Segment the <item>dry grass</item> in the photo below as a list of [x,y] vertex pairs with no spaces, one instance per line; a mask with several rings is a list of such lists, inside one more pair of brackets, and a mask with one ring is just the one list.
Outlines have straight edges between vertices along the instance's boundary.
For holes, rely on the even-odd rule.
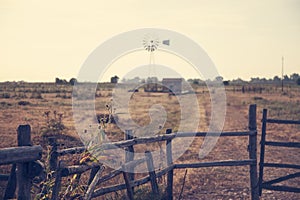
[[[1,83],[0,88],[0,148],[16,146],[16,130],[19,124],[30,124],[32,128],[33,143],[45,145],[45,141],[41,137],[41,129],[45,124],[45,120],[42,120],[44,112],[52,109],[64,114],[63,122],[66,127],[64,135],[60,141],[65,144],[63,148],[80,145],[73,123],[71,95],[72,87],[40,83],[33,84]],[[237,90],[238,86],[230,87],[226,88],[227,102],[227,109],[224,130],[228,131],[247,130],[248,122],[248,106],[253,103],[257,104],[258,133],[260,138],[262,109],[268,108],[270,117],[274,118],[295,119],[300,120],[300,94],[299,87],[290,87],[283,94],[277,87],[266,86],[262,93],[243,93]],[[250,199],[249,184],[249,167],[216,167],[214,168],[189,169],[187,175],[183,196],[183,199]],[[150,107],[154,104],[161,104],[168,113],[166,122],[155,134],[164,133],[167,128],[171,128],[175,131],[178,130],[179,118],[181,112],[176,97],[167,94],[138,92],[133,95],[129,105],[131,115],[134,121],[141,126],[147,125],[150,121],[148,113]],[[189,148],[176,162],[180,163],[235,159],[244,159],[248,157],[247,147],[248,139],[239,137],[221,138],[212,152],[203,160],[198,159],[199,148],[204,140],[200,138],[195,138]],[[277,140],[300,141],[300,126],[269,125],[268,130],[268,137]],[[199,102],[200,122],[198,131],[207,131],[211,110],[209,94],[205,87],[196,87]],[[281,151],[275,148],[271,154],[270,149],[267,153],[267,161],[280,161],[290,163],[300,163],[300,149],[285,149]],[[111,86],[100,87],[99,85],[96,100],[96,107],[97,113],[105,112],[105,106],[111,97]],[[264,191],[262,199],[300,199],[299,194],[268,191]],[[176,199],[180,192],[184,174],[184,170],[175,170],[174,195]],[[115,141],[124,139],[119,129],[116,125],[108,125],[107,131],[111,140]],[[155,144],[151,145],[138,145],[135,150],[142,153],[146,150],[159,150],[160,145]],[[282,170],[266,172],[265,178],[269,179],[290,172]],[[298,186],[300,182],[298,178],[293,181],[286,182],[290,185]],[[10,167],[0,167],[0,173],[7,173]],[[102,199],[114,198],[117,196],[109,195]],[[30,102],[24,106],[20,101]],[[117,180],[106,183],[112,185]],[[117,182],[123,182],[120,178]],[[2,188],[6,185],[1,183]],[[143,173],[136,176],[141,177]]]

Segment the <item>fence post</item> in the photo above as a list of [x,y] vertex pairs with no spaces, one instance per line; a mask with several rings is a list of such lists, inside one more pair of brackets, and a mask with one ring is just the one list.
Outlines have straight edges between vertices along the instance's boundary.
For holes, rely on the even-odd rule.
[[[172,200],[173,198],[173,169],[167,173],[167,198],[168,200]],[[167,161],[167,165],[169,166],[173,164],[172,153],[172,140],[167,140],[166,143],[166,149]],[[167,129],[166,132],[166,134],[170,134],[172,133],[172,129]]]
[[[17,186],[18,190],[17,197],[18,200],[30,200],[31,196],[31,185],[32,187],[31,179],[27,176],[28,172],[29,163],[27,162],[25,163],[19,163],[18,162],[16,171],[17,181]],[[30,132],[31,130],[30,125],[20,125],[17,130],[17,134],[18,146],[30,146],[31,144],[31,139]]]
[[261,144],[260,156],[259,171],[259,196],[263,195],[262,194],[262,190],[263,174],[264,160],[265,148],[266,132],[266,127],[267,113],[267,109],[263,109],[262,126]]
[[[125,163],[129,162],[134,160],[134,149],[133,145],[126,147],[125,150]],[[128,168],[126,169],[128,173],[128,177],[129,181],[133,182],[134,180],[134,167],[130,168]],[[128,140],[133,139],[132,130],[127,130],[125,131],[124,140]],[[134,187],[132,187],[132,191],[134,191]]]
[[131,184],[129,179],[129,175],[128,173],[124,171],[123,174],[123,175],[125,182],[127,193],[129,200],[133,200],[134,198],[134,191],[132,189]]
[[4,194],[4,199],[13,199],[15,197],[16,183],[16,164],[13,164],[11,168],[11,171],[9,176],[8,181],[6,188],[5,195]]
[[153,194],[157,194],[159,193],[158,186],[156,179],[156,175],[153,162],[153,158],[151,153],[150,151],[146,151],[145,154],[145,156],[147,160],[146,159],[147,163],[147,166],[149,173],[151,185],[152,190]]
[[49,137],[48,140],[48,142],[51,147],[50,152],[50,156],[49,160],[50,168],[51,171],[55,171],[57,168],[58,159],[57,152],[57,141],[55,137]]
[[52,189],[52,193],[51,200],[55,200],[59,198],[58,197],[60,190],[61,186],[61,182],[62,176],[61,171],[63,167],[63,166],[62,162],[64,161],[59,161],[57,168],[54,173],[55,177],[54,185]]
[[100,166],[95,166],[97,167],[93,167],[91,170],[88,182],[88,184],[89,186],[92,182],[95,176],[98,172],[100,168]]
[[256,106],[255,104],[251,104],[249,108],[249,130],[252,131],[256,132],[255,134],[253,134],[249,135],[249,144],[248,148],[249,152],[249,158],[255,160],[255,164],[250,165],[250,176],[251,196],[251,200],[259,200],[258,189],[257,167],[257,130],[256,115]]
[[85,194],[83,199],[85,200],[89,200],[92,199],[92,195],[98,182],[99,182],[99,180],[101,177],[101,175],[104,169],[104,166],[100,166],[99,165],[98,170],[93,178],[93,179],[89,185],[87,190],[86,194]]

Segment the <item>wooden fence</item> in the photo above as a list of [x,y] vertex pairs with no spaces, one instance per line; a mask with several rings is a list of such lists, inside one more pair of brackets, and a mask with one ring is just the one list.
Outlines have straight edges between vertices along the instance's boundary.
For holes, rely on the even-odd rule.
[[[132,138],[130,131],[126,131],[124,141],[109,143],[105,143],[101,145],[101,149],[106,149],[125,148],[127,152],[134,152],[134,145],[141,144],[145,144],[166,141],[166,157],[168,166],[164,170],[155,171],[153,165],[153,159],[150,152],[145,152],[145,158],[134,160],[133,154],[126,153],[125,158],[126,163],[118,169],[114,170],[108,174],[101,177],[101,173],[103,170],[102,164],[88,165],[84,165],[62,166],[59,157],[65,155],[81,153],[85,151],[86,147],[76,147],[62,150],[58,150],[55,139],[50,139],[50,143],[52,147],[50,155],[50,166],[52,170],[55,170],[55,184],[53,189],[52,198],[54,200],[58,198],[62,177],[63,177],[75,174],[80,174],[90,169],[90,177],[88,181],[88,189],[83,199],[89,199],[120,190],[126,190],[129,199],[133,199],[134,187],[150,182],[152,191],[154,193],[158,193],[157,178],[167,174],[167,184],[166,189],[167,199],[173,199],[173,170],[178,169],[197,168],[223,166],[250,166],[250,180],[251,200],[259,200],[257,168],[257,136],[256,113],[256,105],[250,105],[249,110],[249,130],[241,132],[222,132],[221,135],[212,133],[209,133],[210,136],[223,137],[243,136],[249,138],[248,148],[249,154],[248,158],[243,160],[232,160],[208,162],[186,163],[177,164],[173,162],[172,155],[172,141],[174,138],[187,137],[205,137],[208,132],[196,132],[172,133],[171,129],[167,130],[165,135],[153,136],[154,137]],[[129,173],[124,170],[126,168],[133,168],[142,163],[146,162],[148,167],[149,175],[143,178],[135,180],[133,173]],[[121,174],[122,174],[125,181],[125,183],[96,189],[96,186]]]
[[273,163],[266,163],[265,160],[265,150],[266,146],[275,146],[279,148],[281,147],[290,148],[300,148],[300,142],[288,142],[282,141],[284,142],[266,140],[267,127],[267,123],[284,124],[282,125],[289,124],[300,124],[300,121],[290,120],[268,119],[267,116],[267,109],[264,109],[263,112],[262,124],[261,147],[260,159],[259,170],[259,193],[260,197],[263,189],[279,191],[292,192],[300,193],[300,188],[285,186],[273,185],[293,178],[300,177],[300,172],[295,173],[271,180],[265,181],[263,179],[265,167],[272,168],[283,168],[296,169],[300,169],[300,165],[298,164]]
[[0,180],[7,180],[7,185],[5,193],[3,197],[5,199],[11,199],[15,198],[15,192],[17,188],[17,198],[21,200],[25,200],[30,199],[32,183],[32,179],[36,176],[39,175],[43,168],[42,164],[38,161],[42,156],[42,146],[31,146],[30,125],[20,125],[18,128],[18,147],[5,148],[0,150],[0,165],[5,165],[12,164],[11,173],[8,175],[0,175]]
[[[126,190],[129,199],[134,199],[134,188],[140,185],[150,182],[152,192],[155,194],[159,193],[157,181],[157,178],[167,175],[167,184],[166,189],[167,199],[173,199],[173,170],[180,169],[225,166],[249,166],[250,170],[249,176],[250,180],[251,200],[258,200],[261,194],[263,189],[292,192],[300,193],[300,188],[274,185],[283,181],[298,177],[300,177],[300,172],[292,174],[272,180],[264,181],[263,177],[265,168],[279,168],[300,169],[300,165],[296,164],[272,163],[265,162],[265,147],[270,146],[296,148],[300,148],[300,142],[271,141],[266,139],[267,123],[286,124],[300,124],[300,121],[289,120],[267,119],[267,109],[263,109],[261,145],[261,150],[259,168],[259,178],[257,174],[257,136],[256,113],[256,105],[249,106],[249,122],[247,131],[239,132],[222,132],[220,137],[248,137],[249,140],[248,147],[249,154],[247,159],[239,160],[223,160],[211,162],[183,163],[177,163],[173,162],[172,153],[172,140],[176,138],[187,137],[205,137],[208,132],[197,132],[173,133],[171,129],[167,129],[166,134],[157,136],[138,138],[133,138],[130,131],[125,131],[124,141],[109,143],[105,143],[101,145],[101,149],[110,149],[123,148],[126,150],[125,157],[125,163],[117,169],[113,170],[108,174],[102,175],[104,167],[99,163],[95,163],[88,165],[78,165],[64,166],[60,160],[61,156],[73,154],[79,154],[86,151],[86,147],[77,147],[60,150],[55,138],[49,138],[49,143],[51,147],[50,158],[50,169],[54,171],[55,181],[52,192],[52,200],[58,199],[61,188],[62,177],[65,177],[76,174],[80,175],[90,169],[90,174],[85,194],[82,197],[86,200],[109,193],[121,190]],[[18,143],[18,147],[0,149],[0,165],[12,165],[10,174],[0,174],[0,181],[7,180],[7,185],[3,199],[11,199],[17,197],[17,199],[25,200],[30,199],[30,194],[33,178],[39,175],[44,168],[39,160],[42,156],[42,146],[31,146],[30,125],[20,125],[17,131]],[[154,170],[154,163],[151,152],[145,151],[145,157],[140,159],[134,159],[134,146],[140,144],[146,144],[165,141],[166,147],[166,159],[167,167],[161,170]],[[148,176],[139,179],[135,179],[134,173],[129,173],[127,169],[132,169],[145,162],[149,172]],[[95,188],[105,182],[118,176],[122,175],[125,183],[111,186]],[[208,133],[212,136],[219,136],[218,134]]]

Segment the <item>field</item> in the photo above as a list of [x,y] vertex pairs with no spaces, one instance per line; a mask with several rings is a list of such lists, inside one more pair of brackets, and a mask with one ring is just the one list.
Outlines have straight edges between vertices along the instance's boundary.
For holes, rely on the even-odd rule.
[[[35,83],[9,82],[0,84],[0,148],[17,146],[16,129],[21,124],[30,124],[32,129],[32,140],[34,144],[41,145],[45,148],[44,161],[47,154],[47,136],[52,134],[46,121],[56,117],[61,119],[64,126],[58,136],[61,144],[60,149],[82,145],[76,132],[72,116],[72,85],[59,85],[52,83]],[[248,129],[248,109],[250,104],[257,104],[258,142],[258,151],[261,132],[262,109],[267,107],[269,118],[300,120],[300,86],[286,86],[283,93],[278,85],[250,85],[246,87],[258,87],[262,90],[242,92],[242,86],[226,86],[226,114],[224,131],[242,131]],[[182,196],[182,199],[250,199],[249,187],[250,183],[249,176],[249,167],[216,167],[212,168],[188,169]],[[167,119],[164,125],[160,127],[157,134],[164,133],[166,129],[171,128],[176,132],[180,121],[180,107],[176,97],[165,93],[147,93],[141,90],[133,95],[129,104],[130,112],[132,119],[141,126],[147,125],[152,120],[148,115],[149,108],[154,104],[160,104],[166,109]],[[203,140],[198,137],[194,140],[187,151],[175,162],[180,163],[221,160],[234,160],[248,157],[247,147],[248,137],[226,137],[219,140],[212,152],[206,157],[200,160],[198,156],[199,150]],[[198,98],[200,121],[197,131],[207,131],[211,112],[210,96],[205,86],[193,85]],[[300,141],[300,125],[268,125],[267,129],[268,137],[273,139],[293,142]],[[267,160],[280,162],[300,164],[300,149],[283,149],[271,148],[266,151]],[[99,84],[97,89],[95,106],[97,114],[108,114],[107,105],[110,105],[113,85],[109,84]],[[295,193],[278,192],[263,190],[262,199],[300,199],[300,195]],[[123,132],[114,124],[109,124],[104,128],[108,136],[112,141],[118,141],[124,139]],[[178,198],[184,179],[185,170],[176,170],[174,181],[174,198]],[[281,170],[266,171],[265,178],[269,179],[292,172],[292,170]],[[136,149],[142,151],[156,149],[160,145],[151,145],[147,146],[140,146]],[[285,184],[298,187],[300,184],[300,179],[293,179]],[[4,174],[9,172],[10,167],[1,165],[0,174]],[[116,198],[116,194],[103,196],[102,199]],[[4,191],[5,183],[0,183],[0,194]],[[80,158],[74,157],[65,160],[71,160],[75,162]],[[190,107],[185,109],[194,109]],[[164,183],[164,179],[160,181]]]

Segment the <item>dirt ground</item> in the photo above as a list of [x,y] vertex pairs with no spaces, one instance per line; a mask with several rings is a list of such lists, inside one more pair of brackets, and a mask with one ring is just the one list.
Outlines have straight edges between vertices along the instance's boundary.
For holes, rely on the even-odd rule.
[[[46,125],[45,111],[63,113],[62,122],[66,127],[63,131],[60,141],[63,145],[59,148],[66,148],[80,145],[81,143],[74,127],[72,112],[71,86],[59,86],[52,84],[0,83],[0,148],[16,146],[16,129],[21,124],[30,124],[32,129],[32,140],[34,144],[40,144],[46,147],[46,141],[42,135]],[[261,128],[262,109],[267,108],[269,118],[300,120],[300,87],[287,87],[283,93],[277,86],[264,86],[262,92],[256,92],[242,93],[239,86],[231,86],[226,88],[226,116],[223,131],[243,131],[248,129],[248,109],[250,104],[257,104],[258,154],[259,159]],[[250,193],[249,166],[245,167],[216,167],[210,168],[188,169],[182,194],[182,199],[250,199]],[[188,149],[175,163],[203,162],[208,161],[248,159],[247,149],[248,137],[227,137],[219,139],[212,152],[203,159],[199,159],[198,155],[203,139],[196,137]],[[162,133],[168,128],[177,129],[180,115],[179,105],[175,97],[164,93],[145,93],[141,91],[136,93],[130,105],[132,118],[141,126],[149,123],[148,109],[155,103],[159,103],[163,105],[168,114],[167,122],[160,128]],[[290,141],[300,141],[300,125],[267,125],[267,138],[271,140]],[[300,149],[292,148],[270,148],[266,149],[266,161],[300,164]],[[205,87],[197,87],[195,90],[198,98],[200,119],[198,131],[207,131],[211,111],[210,96]],[[104,113],[106,105],[110,103],[111,92],[109,88],[102,87],[98,89],[96,97],[96,113]],[[300,194],[264,190],[261,199],[267,200],[276,199],[300,199]],[[174,199],[178,199],[182,187],[185,170],[176,169],[174,173]],[[265,170],[265,181],[297,171],[271,168]],[[115,125],[107,126],[107,132],[112,140],[121,140],[123,136]],[[296,187],[300,185],[300,178],[284,182],[287,185]],[[10,166],[0,166],[0,175],[9,173]],[[4,192],[5,182],[0,182],[0,193]],[[115,196],[106,196],[98,199],[109,199]]]

